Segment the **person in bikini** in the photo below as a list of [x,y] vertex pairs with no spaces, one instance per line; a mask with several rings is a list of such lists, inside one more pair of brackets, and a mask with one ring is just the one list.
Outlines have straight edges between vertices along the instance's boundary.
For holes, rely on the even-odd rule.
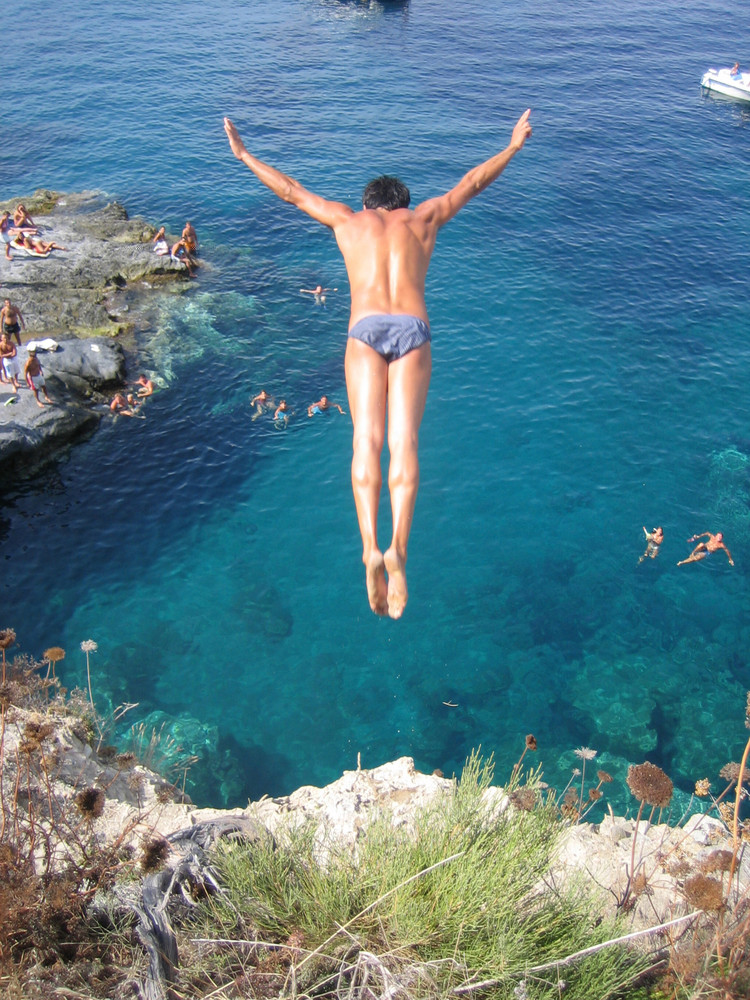
[[36,232],[38,228],[31,217],[23,204],[19,204],[16,209],[13,216],[13,223],[15,227]]
[[57,244],[53,241],[47,242],[39,238],[35,239],[27,233],[19,237],[20,241],[20,246],[32,252],[46,256],[53,250],[67,251],[69,249]]
[[[425,298],[425,279],[438,233],[469,201],[495,181],[532,133],[528,109],[516,123],[508,147],[466,173],[454,188],[409,210],[410,192],[397,178],[384,176],[370,182],[364,190],[362,210],[356,211],[347,205],[325,199],[249,153],[230,119],[223,120],[232,153],[256,175],[272,192],[333,231],[346,266],[350,284],[351,306],[345,361],[345,374],[353,425],[352,485],[363,549],[368,599],[374,613],[400,619],[408,599],[406,572],[407,547],[418,490],[418,435],[431,375],[431,336]],[[382,481],[380,461],[386,430],[387,414],[390,460],[388,479],[393,521],[392,543],[383,554],[377,543],[377,518]]]

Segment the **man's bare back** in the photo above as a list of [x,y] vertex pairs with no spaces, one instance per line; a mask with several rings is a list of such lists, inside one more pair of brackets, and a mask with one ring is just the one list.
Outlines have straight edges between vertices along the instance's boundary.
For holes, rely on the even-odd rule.
[[408,209],[365,209],[355,213],[333,228],[336,239],[345,261],[351,289],[350,328],[365,316],[376,314],[409,314],[428,321],[424,292],[426,276],[438,231],[434,224],[430,225],[421,212]]
[[[277,196],[333,230],[346,265],[351,290],[351,307],[345,363],[346,382],[353,425],[352,484],[363,548],[368,599],[373,612],[399,619],[408,600],[405,568],[408,542],[419,484],[418,436],[431,374],[431,340],[425,296],[426,275],[439,230],[472,198],[493,183],[531,134],[528,109],[515,125],[509,146],[469,171],[451,191],[409,209],[409,191],[397,178],[382,176],[366,186],[361,211],[323,198],[248,152],[231,120],[225,118],[224,126],[233,153]],[[388,478],[393,524],[392,542],[384,554],[377,544],[377,522],[381,485],[380,456],[384,443],[387,417],[390,458]]]

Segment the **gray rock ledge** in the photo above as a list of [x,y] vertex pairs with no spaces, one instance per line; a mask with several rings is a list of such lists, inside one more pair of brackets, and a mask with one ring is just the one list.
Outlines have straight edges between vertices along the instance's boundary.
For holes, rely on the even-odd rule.
[[28,471],[95,430],[115,389],[125,380],[125,351],[112,337],[124,340],[149,327],[148,306],[156,289],[180,291],[191,284],[184,266],[154,252],[152,243],[155,227],[140,218],[131,219],[119,203],[104,204],[96,192],[67,195],[38,190],[33,197],[16,198],[0,203],[0,208],[12,211],[21,200],[39,226],[41,238],[69,248],[39,259],[11,246],[12,261],[0,253],[0,299],[9,298],[20,309],[26,324],[18,357],[22,367],[27,359],[26,343],[51,338],[61,345],[55,352],[38,352],[54,405],[39,408],[30,389],[23,383],[16,402],[9,402],[12,387],[0,384],[0,467],[4,473]]

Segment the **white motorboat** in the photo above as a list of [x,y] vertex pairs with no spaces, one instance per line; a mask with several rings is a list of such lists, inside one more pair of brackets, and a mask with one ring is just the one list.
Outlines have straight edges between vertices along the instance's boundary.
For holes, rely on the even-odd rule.
[[710,68],[704,74],[701,80],[701,86],[706,90],[743,101],[750,101],[750,72],[742,72],[732,73],[731,68],[724,68],[718,69]]

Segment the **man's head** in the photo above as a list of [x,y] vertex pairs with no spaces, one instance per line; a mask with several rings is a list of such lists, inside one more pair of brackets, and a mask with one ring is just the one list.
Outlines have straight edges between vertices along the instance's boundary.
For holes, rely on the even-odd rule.
[[382,208],[388,210],[393,210],[403,208],[408,208],[410,201],[410,193],[407,187],[396,177],[384,175],[369,182],[363,191],[363,208],[368,209]]

